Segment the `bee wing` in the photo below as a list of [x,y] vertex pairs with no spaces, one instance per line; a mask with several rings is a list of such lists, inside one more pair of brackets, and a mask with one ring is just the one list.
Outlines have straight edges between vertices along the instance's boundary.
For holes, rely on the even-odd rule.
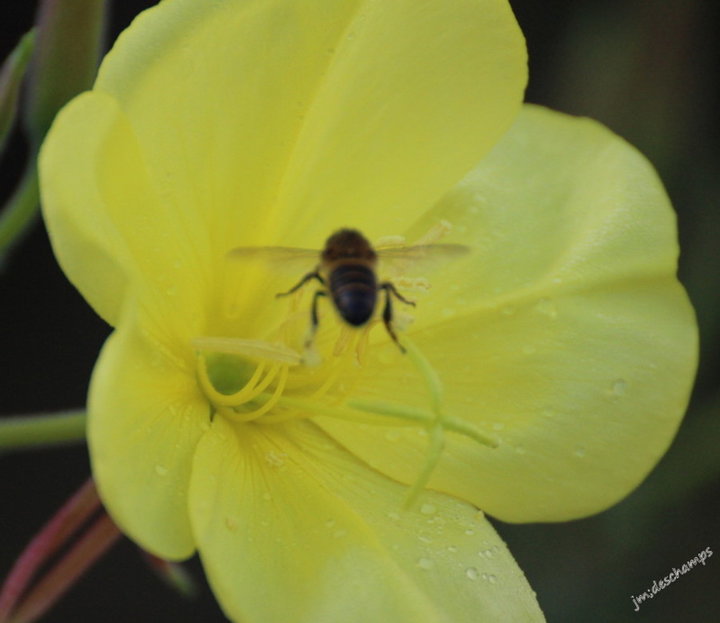
[[262,262],[270,265],[274,271],[292,272],[296,273],[310,268],[318,263],[321,251],[315,250],[291,247],[271,246],[262,246],[260,247],[237,247],[227,253],[228,260],[235,262]]
[[429,244],[427,245],[403,246],[383,248],[378,249],[382,273],[391,276],[418,275],[432,272],[443,265],[466,255],[471,251],[470,247],[458,244]]

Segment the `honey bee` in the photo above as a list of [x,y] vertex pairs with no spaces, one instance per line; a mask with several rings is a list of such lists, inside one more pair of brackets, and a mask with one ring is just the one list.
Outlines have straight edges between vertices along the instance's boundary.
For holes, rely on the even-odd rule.
[[319,325],[318,300],[329,295],[333,305],[343,321],[354,327],[363,327],[373,317],[381,290],[385,293],[382,317],[386,330],[401,351],[406,352],[397,337],[393,324],[393,297],[405,304],[415,307],[415,302],[407,299],[401,295],[391,281],[379,281],[377,277],[378,260],[382,258],[383,262],[406,263],[413,265],[457,257],[466,253],[469,248],[456,244],[433,244],[409,246],[397,246],[376,251],[364,235],[356,229],[343,228],[330,235],[321,251],[281,247],[240,247],[228,252],[231,258],[263,257],[281,261],[293,258],[320,258],[313,271],[307,272],[291,289],[276,294],[276,299],[293,294],[313,279],[322,286],[314,294],[311,305],[311,331],[306,346],[310,345]]

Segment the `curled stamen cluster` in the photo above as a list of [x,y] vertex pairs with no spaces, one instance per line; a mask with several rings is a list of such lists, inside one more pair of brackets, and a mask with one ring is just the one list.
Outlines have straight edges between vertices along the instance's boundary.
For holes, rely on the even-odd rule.
[[219,348],[223,353],[255,359],[254,370],[237,391],[222,393],[214,384],[208,362],[208,351],[198,352],[198,381],[216,413],[234,422],[271,424],[320,416],[325,416],[366,423],[387,424],[387,418],[403,421],[428,430],[430,443],[425,464],[406,495],[406,505],[412,504],[427,484],[442,454],[445,443],[445,432],[450,431],[468,437],[481,444],[492,448],[498,446],[498,441],[470,424],[443,414],[443,387],[437,373],[415,344],[407,338],[403,340],[409,358],[425,383],[430,403],[428,410],[390,402],[344,399],[339,403],[326,401],[329,391],[345,376],[352,376],[352,364],[359,364],[359,354],[366,348],[367,330],[351,332],[345,331],[340,334],[329,361],[324,364],[320,373],[315,366],[305,365],[300,355],[288,347],[259,341],[227,338],[199,338],[193,341],[196,347],[208,349]]

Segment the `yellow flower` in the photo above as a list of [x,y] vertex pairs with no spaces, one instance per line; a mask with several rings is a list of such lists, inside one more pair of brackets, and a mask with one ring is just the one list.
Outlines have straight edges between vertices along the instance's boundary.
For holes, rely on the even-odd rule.
[[[499,0],[214,0],[170,0],[139,16],[104,61],[95,87],[62,110],[40,154],[43,206],[54,249],[66,274],[98,313],[115,327],[94,369],[89,399],[89,441],[94,475],[110,515],[132,539],[158,556],[180,560],[199,550],[211,583],[228,617],[250,621],[454,621],[535,621],[543,618],[521,571],[478,508],[506,521],[562,521],[602,510],[626,495],[642,480],[671,442],[685,406],[696,362],[696,332],[692,310],[674,275],[677,253],[673,213],[655,172],[637,152],[596,123],[520,105],[526,77],[524,43],[508,4]],[[372,240],[464,243],[472,252],[429,274],[413,274],[410,265],[395,283],[418,307],[396,310],[398,330],[410,353],[403,355],[379,323],[350,331],[322,300],[314,365],[304,348],[311,296],[274,298],[302,277],[302,269],[227,255],[236,247],[274,245],[320,248],[328,235],[342,226],[356,227]],[[430,480],[410,510],[401,505],[408,488]]]

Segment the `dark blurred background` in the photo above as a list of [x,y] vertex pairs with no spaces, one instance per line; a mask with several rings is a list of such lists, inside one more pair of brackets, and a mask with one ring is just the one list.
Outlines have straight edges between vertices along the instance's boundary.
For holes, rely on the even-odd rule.
[[[571,113],[595,117],[635,145],[656,165],[677,210],[682,251],[679,274],[695,306],[700,326],[702,349],[700,371],[688,415],[673,446],[645,483],[622,503],[594,517],[562,524],[542,525],[495,524],[537,593],[542,608],[550,622],[720,622],[720,389],[718,384],[720,316],[720,104],[716,81],[720,43],[720,4],[704,0],[513,0],[512,5],[528,42],[531,74],[526,100]],[[94,361],[108,330],[63,277],[54,260],[40,222],[10,257],[0,276],[0,415],[32,413],[82,406]],[[125,539],[78,584],[44,620],[62,622],[208,622],[224,620],[206,586],[197,560],[188,565],[201,587],[198,599],[187,602],[159,582]],[[85,448],[81,445],[30,452],[0,455],[0,579],[27,541],[90,472]],[[0,59],[5,57],[34,20],[35,2],[12,2],[0,9]],[[709,546],[715,554],[704,567],[693,569],[635,612],[631,598]],[[0,200],[6,199],[21,173],[26,149],[18,132],[0,163]],[[155,3],[127,0],[113,3],[108,36],[111,42],[139,11]]]

